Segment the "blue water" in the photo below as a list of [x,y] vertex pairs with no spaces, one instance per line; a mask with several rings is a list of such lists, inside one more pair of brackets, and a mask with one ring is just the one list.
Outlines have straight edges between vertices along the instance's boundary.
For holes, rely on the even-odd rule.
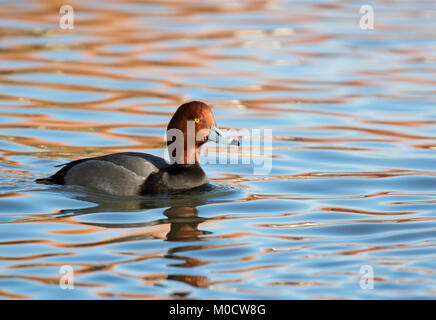
[[[0,297],[6,299],[176,299],[434,299],[436,292],[436,54],[436,8],[433,1],[405,2],[373,2],[375,18],[374,30],[360,30],[360,3],[297,1],[185,1],[180,3],[75,1],[74,5],[74,30],[61,30],[58,25],[59,8],[51,3],[28,0],[1,5],[0,88]],[[227,162],[202,164],[212,183],[207,189],[179,195],[151,197],[115,197],[78,187],[35,184],[34,180],[55,173],[55,166],[75,159],[125,151],[139,151],[165,156],[164,129],[177,106],[191,100],[200,100],[212,105],[218,126],[227,129],[272,129],[272,147],[260,154],[243,147],[237,164],[230,164],[231,154],[219,154]],[[255,160],[271,164],[270,170],[257,173]],[[63,289],[65,266],[70,269],[67,289]],[[203,160],[213,149],[210,145],[202,154]]]

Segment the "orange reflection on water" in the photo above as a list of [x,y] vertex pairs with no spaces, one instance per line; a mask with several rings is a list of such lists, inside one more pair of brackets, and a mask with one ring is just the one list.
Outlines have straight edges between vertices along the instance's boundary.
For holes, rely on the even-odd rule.
[[[346,3],[320,3],[264,1],[111,1],[97,8],[94,2],[74,1],[75,30],[64,31],[58,28],[60,2],[31,0],[0,5],[2,36],[0,82],[0,219],[0,278],[13,282],[0,290],[0,296],[7,299],[38,298],[41,291],[58,289],[61,265],[74,265],[78,288],[97,298],[156,299],[179,299],[208,297],[239,298],[368,298],[359,289],[359,267],[364,264],[376,265],[375,281],[390,285],[378,290],[376,297],[391,298],[411,292],[410,284],[421,284],[416,296],[434,297],[430,276],[435,273],[428,259],[433,252],[434,206],[434,151],[436,147],[434,111],[435,82],[433,21],[425,4],[417,3],[413,9],[400,2],[382,3],[383,15],[369,33],[358,28],[358,10]],[[183,197],[131,199],[113,198],[75,188],[36,185],[33,179],[53,173],[55,165],[74,159],[124,151],[155,152],[162,155],[165,147],[164,130],[176,107],[187,100],[204,100],[213,107],[217,122],[224,129],[260,128],[273,130],[271,153],[273,171],[259,176],[253,173],[250,166],[204,165],[215,190]],[[254,159],[262,157],[245,146],[231,155]],[[230,155],[229,149],[217,152],[212,146],[204,148],[202,155]],[[356,230],[367,225],[371,232]]]

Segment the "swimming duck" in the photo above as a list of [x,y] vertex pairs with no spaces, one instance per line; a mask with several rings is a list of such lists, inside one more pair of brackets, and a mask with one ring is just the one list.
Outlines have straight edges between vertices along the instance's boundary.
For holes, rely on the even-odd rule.
[[167,145],[170,162],[151,154],[135,152],[128,152],[116,153],[98,157],[81,159],[61,165],[63,167],[49,178],[35,180],[40,183],[51,183],[63,185],[79,185],[102,191],[109,194],[125,196],[180,192],[202,186],[208,183],[208,178],[199,163],[199,147],[209,141],[239,146],[239,140],[228,138],[218,129],[211,108],[206,104],[197,100],[181,105],[174,114],[167,127]]

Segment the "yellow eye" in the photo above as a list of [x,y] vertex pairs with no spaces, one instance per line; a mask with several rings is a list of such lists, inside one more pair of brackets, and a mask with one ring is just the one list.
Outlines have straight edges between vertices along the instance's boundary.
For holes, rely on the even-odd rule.
[[200,119],[198,118],[196,118],[194,119],[195,123],[199,123],[200,121]]

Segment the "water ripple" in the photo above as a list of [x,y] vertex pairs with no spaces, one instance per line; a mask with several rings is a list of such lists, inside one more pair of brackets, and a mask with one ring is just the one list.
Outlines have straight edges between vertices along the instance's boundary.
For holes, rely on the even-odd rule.
[[[75,1],[75,30],[64,31],[58,28],[59,6],[53,2],[28,0],[1,5],[0,90],[0,297],[7,299],[330,299],[435,298],[436,181],[435,42],[435,22],[431,0],[414,3],[413,8],[405,2],[374,2],[377,19],[374,31],[359,29],[359,8],[356,4],[268,1],[207,1],[147,1]],[[52,174],[54,166],[74,159],[124,151],[147,152],[162,156],[166,144],[163,135],[169,118],[180,103],[196,99],[212,104],[218,125],[227,129],[272,129],[271,173],[254,174],[252,165],[203,165],[212,183],[207,189],[174,196],[125,198],[103,195],[78,187],[36,185],[34,179]],[[61,267],[72,266],[75,275],[74,290],[61,290]],[[374,273],[374,290],[361,289],[361,266],[371,266]],[[260,157],[244,147],[238,152],[243,159]],[[203,156],[213,154],[213,148],[203,148]]]

